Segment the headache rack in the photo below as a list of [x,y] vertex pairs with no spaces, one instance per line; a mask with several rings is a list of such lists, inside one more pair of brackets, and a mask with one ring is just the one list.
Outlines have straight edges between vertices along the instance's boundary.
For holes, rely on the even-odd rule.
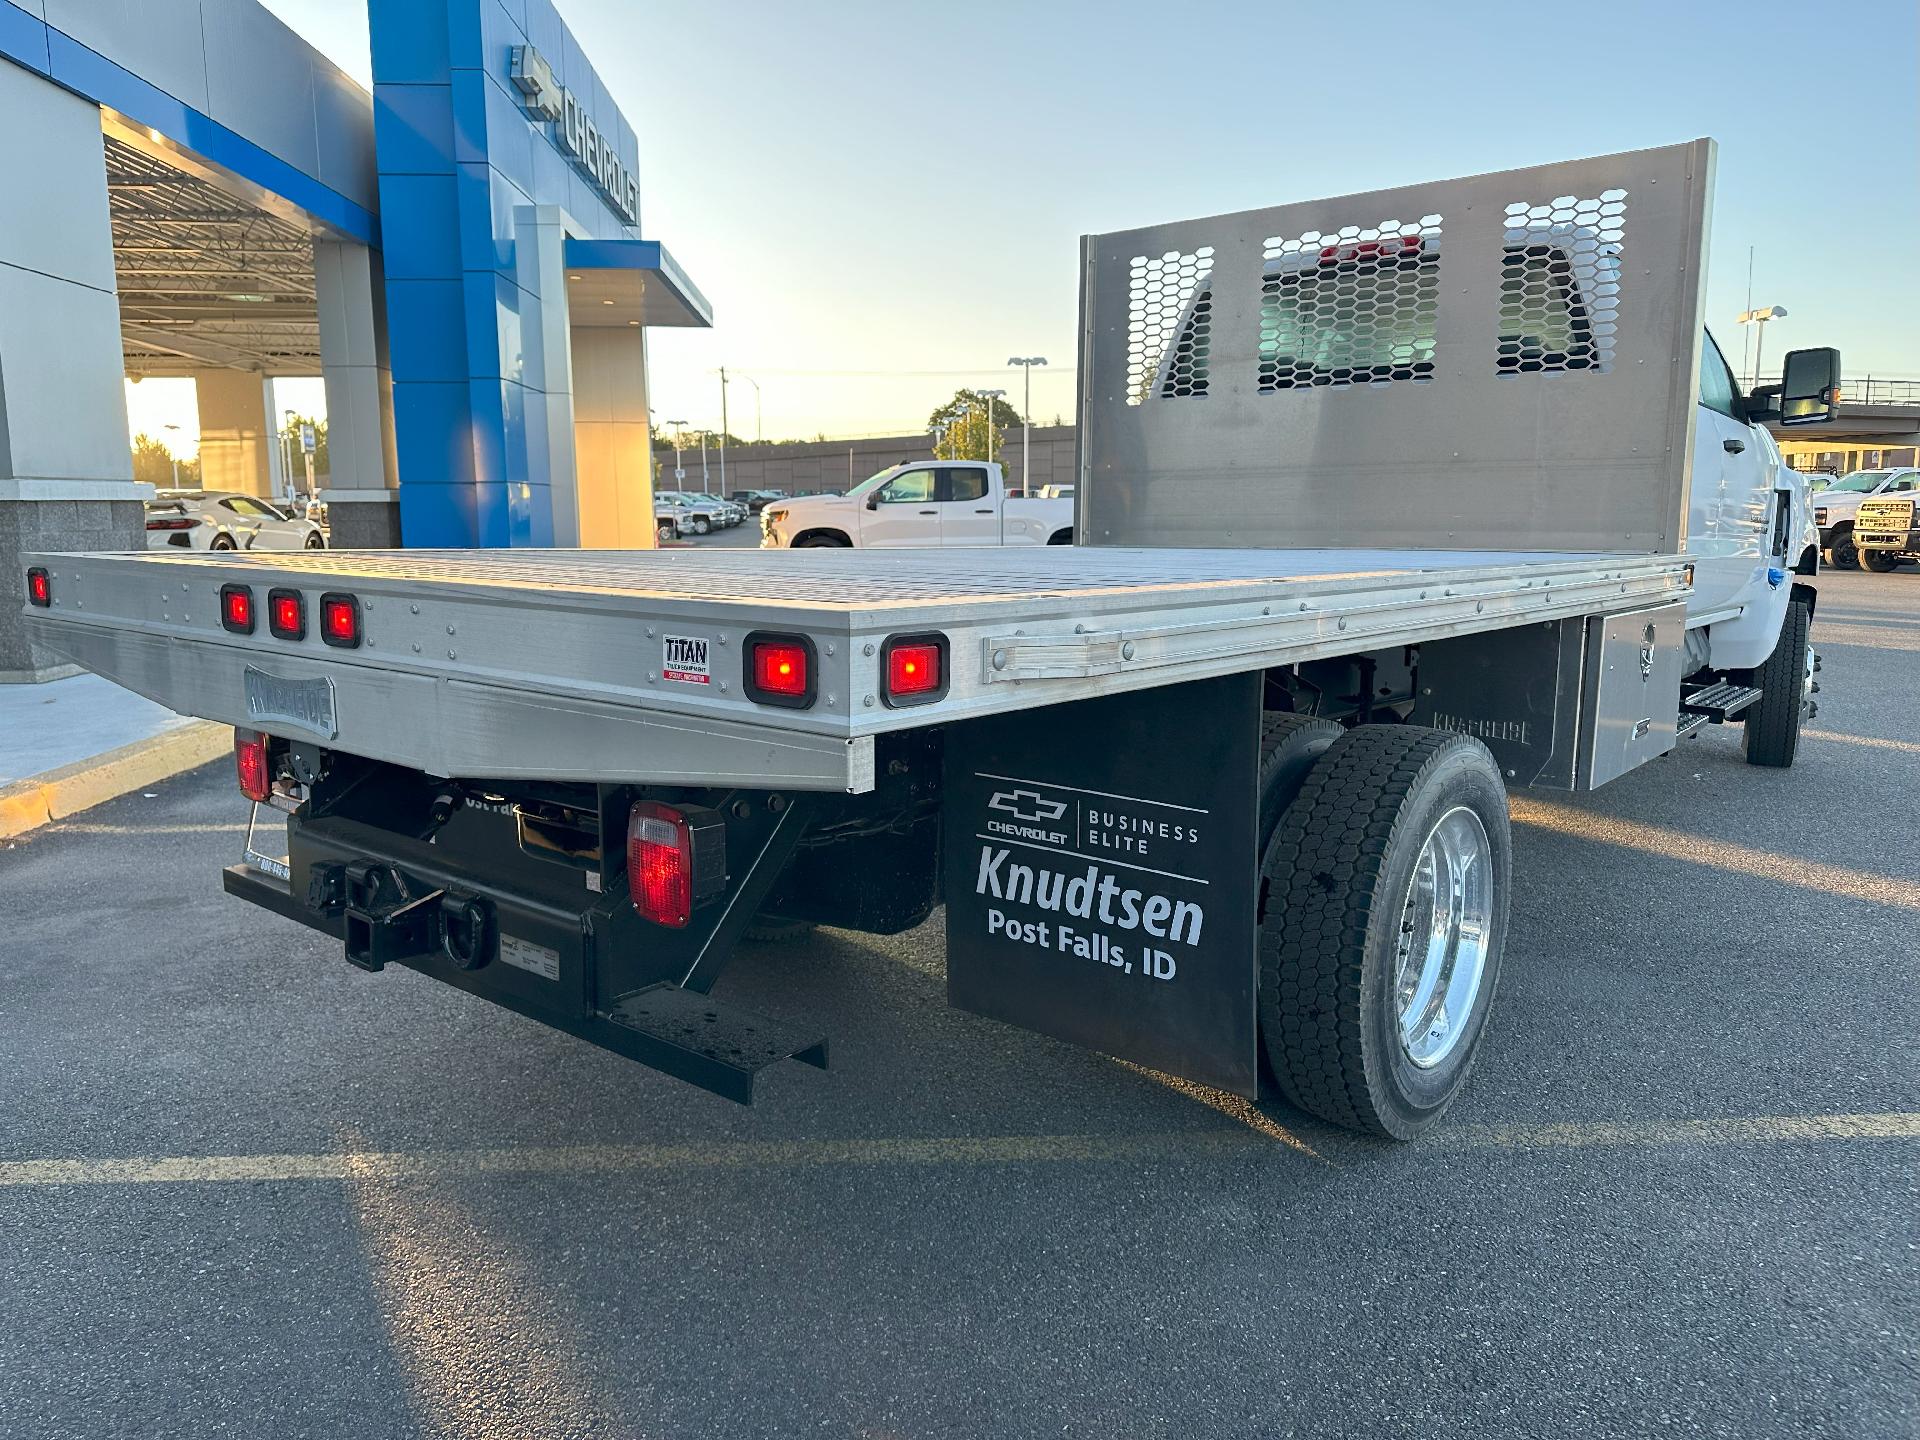
[[[883,733],[1190,680],[1562,618],[1663,604],[1687,593],[1677,557],[1484,551],[1252,551],[1037,547],[1027,550],[798,551],[165,553],[36,557],[49,570],[51,605],[29,612],[37,639],[94,671],[178,711],[448,776],[768,786],[863,793],[874,786],[874,738]],[[754,638],[798,637],[812,648],[812,697],[804,706],[756,699],[747,683],[745,648]],[[931,634],[944,639],[950,672],[942,695],[889,705],[883,661],[889,640]],[[360,629],[352,649],[330,644],[321,624],[323,597],[352,599]],[[250,634],[223,625],[222,589],[245,587],[259,616]],[[274,593],[300,596],[307,623],[299,639],[272,630]]]

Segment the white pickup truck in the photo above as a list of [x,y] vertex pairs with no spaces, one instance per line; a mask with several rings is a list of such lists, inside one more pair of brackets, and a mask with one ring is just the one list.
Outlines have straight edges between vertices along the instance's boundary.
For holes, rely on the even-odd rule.
[[897,465],[880,471],[844,495],[827,495],[771,502],[761,512],[763,548],[797,548],[1072,544],[1075,507],[1071,499],[1009,496],[1002,467],[998,463],[927,461]]

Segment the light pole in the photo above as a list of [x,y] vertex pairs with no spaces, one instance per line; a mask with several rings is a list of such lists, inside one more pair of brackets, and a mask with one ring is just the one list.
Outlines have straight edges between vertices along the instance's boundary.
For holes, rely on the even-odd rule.
[[1023,422],[1022,470],[1020,493],[1025,496],[1031,493],[1030,446],[1031,416],[1031,373],[1033,367],[1048,365],[1045,357],[1031,356],[1027,357],[1011,357],[1007,363],[1011,367],[1022,367],[1024,375],[1023,404],[1022,408]]
[[726,467],[726,449],[728,426],[727,391],[727,375],[726,370],[723,365],[718,371],[721,384],[722,412],[722,428],[719,445],[721,490],[723,497],[727,490]]
[[992,458],[993,425],[992,416],[992,402],[996,399],[1004,397],[1008,392],[1003,389],[986,389],[977,392],[982,399],[984,414],[986,460],[990,462]]
[[[179,461],[171,443],[167,446],[172,468],[172,488],[177,490],[179,486]],[[165,430],[177,432],[182,428],[176,423],[168,423],[163,426]]]
[[1750,391],[1758,386],[1758,378],[1761,372],[1761,352],[1764,335],[1764,326],[1768,321],[1786,317],[1787,312],[1783,307],[1773,306],[1759,309],[1750,309],[1739,314],[1737,323],[1754,325],[1754,354],[1749,386]]
[[754,387],[756,394],[756,442],[763,441],[763,434],[761,420],[761,400],[760,385],[750,376],[742,375],[737,377],[743,379]]
[[682,447],[683,433],[687,423],[683,420],[668,420],[667,425],[674,429],[675,471],[676,491],[684,480],[685,474],[682,462]]
[[700,433],[702,473],[702,495],[712,494],[708,466],[708,440],[711,432],[703,429]]
[[293,408],[285,408],[283,412],[283,424],[281,437],[282,467],[282,479],[289,495],[292,491],[292,468],[293,426],[298,414]]

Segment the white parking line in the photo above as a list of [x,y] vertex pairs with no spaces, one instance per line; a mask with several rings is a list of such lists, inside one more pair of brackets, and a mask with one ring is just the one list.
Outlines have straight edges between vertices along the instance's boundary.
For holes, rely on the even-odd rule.
[[[573,1175],[675,1170],[1189,1161],[1300,1153],[1305,1148],[1297,1134],[1239,1126],[1141,1134],[954,1136],[406,1151],[38,1160],[0,1162],[0,1189],[73,1185],[319,1181],[364,1184],[542,1174]],[[1455,1150],[1527,1150],[1629,1145],[1680,1145],[1920,1139],[1920,1112],[1871,1112],[1818,1115],[1741,1116],[1639,1121],[1572,1121],[1541,1124],[1444,1127],[1417,1144]]]

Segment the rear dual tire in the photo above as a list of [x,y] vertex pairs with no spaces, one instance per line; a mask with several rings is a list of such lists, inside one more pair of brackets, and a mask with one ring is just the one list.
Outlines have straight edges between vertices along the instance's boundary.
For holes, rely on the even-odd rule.
[[[1485,745],[1467,737],[1410,726],[1364,726],[1332,737],[1301,775],[1282,769],[1276,783],[1295,787],[1274,817],[1262,864],[1258,1007],[1265,1053],[1280,1090],[1293,1105],[1346,1128],[1401,1140],[1414,1139],[1439,1121],[1468,1076],[1495,995],[1507,923],[1512,840],[1504,782]],[[1304,726],[1285,737],[1295,747],[1306,743]]]
[[1899,567],[1899,557],[1891,552],[1862,549],[1857,552],[1862,566],[1870,573],[1879,574],[1891,573]]

